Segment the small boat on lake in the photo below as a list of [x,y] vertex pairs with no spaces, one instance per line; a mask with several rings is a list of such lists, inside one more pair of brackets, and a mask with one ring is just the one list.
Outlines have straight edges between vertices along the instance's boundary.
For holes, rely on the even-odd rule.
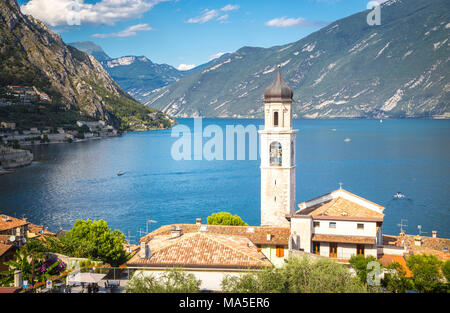
[[126,173],[122,172],[120,172],[116,174],[118,175],[116,176],[122,176]]
[[402,199],[405,198],[405,195],[400,192],[397,192],[394,196],[394,198],[398,199]]

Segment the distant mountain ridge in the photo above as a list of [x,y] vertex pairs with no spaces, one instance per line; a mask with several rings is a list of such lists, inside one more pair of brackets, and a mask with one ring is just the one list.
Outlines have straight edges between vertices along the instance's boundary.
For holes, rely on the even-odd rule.
[[153,63],[151,60],[144,56],[125,56],[118,58],[112,58],[107,55],[101,47],[90,41],[78,42],[68,44],[80,50],[89,54],[96,58],[115,81],[126,91],[137,100],[142,100],[153,90],[166,86],[176,81],[185,76],[188,72],[180,71],[170,65]]
[[381,6],[382,17],[380,26],[368,26],[367,21],[368,10],[337,21],[294,43],[270,48],[244,47],[235,52],[213,61],[210,65],[183,78],[172,84],[153,91],[144,100],[146,104],[178,117],[262,117],[263,112],[262,97],[265,88],[272,83],[277,65],[281,65],[283,78],[294,90],[294,116],[305,118],[391,118],[414,117],[450,117],[450,99],[449,62],[450,8],[447,0],[389,0]]
[[81,41],[68,44],[96,58],[115,81],[126,91],[137,100],[144,101],[153,93],[164,87],[176,82],[183,77],[187,76],[210,66],[220,59],[224,58],[227,54],[223,55],[219,58],[198,66],[190,70],[181,71],[167,64],[160,64],[154,63],[145,56],[136,56],[130,55],[117,58],[112,58],[107,55],[100,46],[90,41]]
[[3,107],[0,113],[2,120],[18,116],[23,117],[27,115],[38,123],[42,116],[51,116],[45,111],[69,116],[67,121],[84,116],[89,118],[105,120],[122,130],[138,128],[159,128],[161,124],[168,128],[171,124],[169,118],[164,114],[156,110],[143,106],[122,90],[116,82],[112,79],[95,58],[71,46],[66,45],[58,34],[54,33],[42,22],[32,17],[22,14],[16,0],[1,0],[0,5],[0,92],[4,90],[8,85],[33,86],[47,93],[52,100],[48,107],[43,106],[39,116],[24,107],[23,111],[17,112],[16,106]]

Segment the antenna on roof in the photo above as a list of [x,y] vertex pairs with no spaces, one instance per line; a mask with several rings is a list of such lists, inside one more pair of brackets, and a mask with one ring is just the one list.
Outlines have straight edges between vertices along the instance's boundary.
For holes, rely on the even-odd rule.
[[128,236],[126,236],[128,243],[131,243],[130,239],[135,237],[136,236],[131,236],[130,231],[128,231]]
[[146,232],[148,235],[149,231],[149,224],[153,223],[157,223],[157,221],[149,219],[147,219],[146,222]]
[[400,227],[400,232],[403,233],[404,233],[404,231],[403,227],[407,227],[409,225],[403,224],[403,222],[407,222],[409,220],[405,219],[401,219],[401,223],[396,225]]
[[418,225],[417,227],[418,229],[418,233],[419,231],[418,235],[421,236],[423,234],[428,233],[423,231],[422,230],[422,225]]

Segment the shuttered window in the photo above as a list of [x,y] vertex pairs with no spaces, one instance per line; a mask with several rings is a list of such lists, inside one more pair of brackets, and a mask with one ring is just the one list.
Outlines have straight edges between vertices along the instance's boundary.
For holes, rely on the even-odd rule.
[[284,257],[284,247],[282,246],[277,246],[276,249],[276,256],[279,257]]

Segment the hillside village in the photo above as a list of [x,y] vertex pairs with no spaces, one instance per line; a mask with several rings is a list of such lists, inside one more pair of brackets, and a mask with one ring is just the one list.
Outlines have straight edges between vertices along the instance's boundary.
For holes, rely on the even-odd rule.
[[[151,275],[160,275],[169,269],[180,268],[200,281],[200,291],[222,291],[222,281],[228,277],[238,277],[243,274],[266,269],[283,267],[290,258],[308,258],[312,260],[331,260],[348,268],[349,273],[356,274],[350,265],[353,257],[360,256],[377,260],[386,267],[393,263],[397,263],[410,278],[413,274],[407,263],[408,257],[416,255],[431,255],[442,261],[450,261],[449,245],[450,239],[439,238],[436,231],[432,231],[432,237],[417,235],[408,235],[402,232],[397,236],[383,234],[384,213],[385,208],[341,188],[313,199],[295,204],[295,139],[296,130],[292,129],[292,90],[282,79],[279,70],[275,80],[264,92],[265,129],[260,131],[262,144],[261,167],[261,225],[248,226],[215,225],[205,224],[198,217],[194,224],[179,224],[165,225],[139,238],[140,246],[124,244],[122,248],[130,255],[122,268],[111,268],[107,270],[108,274],[97,274],[98,282],[106,284],[101,292],[121,292],[134,277],[145,277]],[[42,226],[34,226],[24,219],[19,219],[3,215],[0,221],[0,234],[5,237],[0,246],[3,261],[12,257],[12,250],[19,248],[32,236],[55,236]],[[23,291],[23,280],[16,270],[14,284],[10,292]],[[54,289],[41,285],[35,288],[41,292],[49,292]],[[58,255],[58,262],[75,260],[66,256]],[[112,279],[121,288],[107,289]],[[78,288],[75,282],[74,289],[83,292],[86,288]],[[55,281],[61,281],[61,276],[54,276]],[[66,281],[58,285],[71,282],[68,277]],[[90,124],[81,124],[88,127],[95,126]],[[384,269],[382,275],[390,272]]]

